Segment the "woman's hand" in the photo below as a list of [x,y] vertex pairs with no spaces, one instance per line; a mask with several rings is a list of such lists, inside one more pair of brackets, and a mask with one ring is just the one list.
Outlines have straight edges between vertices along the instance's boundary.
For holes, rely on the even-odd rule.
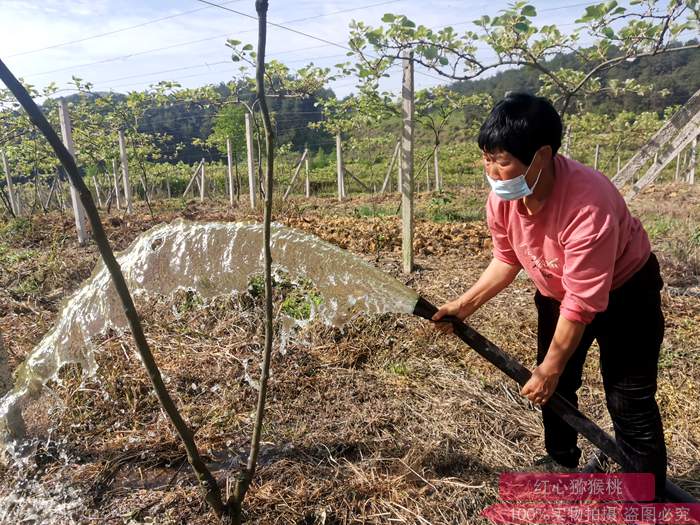
[[533,403],[539,405],[545,404],[551,397],[555,391],[558,383],[561,372],[550,367],[545,361],[533,370],[531,377],[523,387],[520,393]]
[[452,333],[454,329],[451,322],[439,322],[444,316],[451,316],[459,318],[462,321],[473,313],[478,307],[473,303],[461,297],[447,303],[443,304],[433,316],[431,320],[435,322],[435,328],[439,331],[446,334]]

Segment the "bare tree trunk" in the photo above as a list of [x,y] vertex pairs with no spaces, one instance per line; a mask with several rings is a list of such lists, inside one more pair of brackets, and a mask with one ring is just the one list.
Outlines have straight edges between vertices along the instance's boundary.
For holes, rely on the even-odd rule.
[[157,397],[163,409],[170,419],[186,449],[188,460],[196,474],[206,500],[218,516],[223,516],[224,510],[220,490],[216,481],[202,459],[197,448],[191,431],[183,419],[168,392],[144,334],[140,320],[125,280],[108,240],[92,197],[80,174],[74,159],[25,89],[0,59],[0,77],[29,115],[32,121],[44,135],[59,159],[76,190],[90,222],[96,245],[111,278],[121,302],[133,336],[141,360],[148,373]]
[[439,165],[439,142],[436,142],[433,157],[434,155],[434,167],[435,187],[435,191],[439,192],[442,191],[442,181],[440,176]]
[[238,161],[237,154],[236,150],[233,151],[234,165],[235,176],[236,190],[236,200],[240,200],[241,188],[241,181],[238,166]]
[[227,503],[228,510],[231,514],[231,523],[240,524],[241,507],[246,493],[255,474],[260,445],[273,340],[273,308],[271,234],[271,227],[274,181],[274,139],[269,112],[265,95],[265,86],[264,81],[267,13],[268,5],[267,0],[256,0],[256,9],[258,16],[259,31],[256,76],[257,95],[262,115],[265,135],[266,161],[264,214],[264,249],[265,309],[265,340],[255,420],[251,442],[251,448],[246,467],[239,477],[233,492]]
[[413,203],[414,181],[413,163],[414,151],[414,72],[413,55],[411,51],[406,51],[403,60],[403,89],[402,116],[403,122],[401,156],[401,180],[400,189],[402,196],[402,246],[403,268],[404,273],[411,273],[413,269]]

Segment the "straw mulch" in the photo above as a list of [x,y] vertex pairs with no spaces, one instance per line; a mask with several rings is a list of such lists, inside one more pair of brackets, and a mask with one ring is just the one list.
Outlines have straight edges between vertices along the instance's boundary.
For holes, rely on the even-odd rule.
[[[487,523],[479,514],[488,505],[498,501],[497,484],[500,471],[527,470],[535,456],[543,453],[539,410],[520,397],[517,386],[454,338],[436,334],[426,322],[409,316],[389,314],[376,317],[358,316],[341,329],[314,324],[274,352],[259,471],[244,506],[250,523]],[[28,406],[25,413],[34,442],[28,465],[1,471],[0,496],[31,496],[11,508],[11,521],[26,516],[29,505],[43,523],[213,523],[186,462],[183,449],[159,407],[129,336],[109,333],[94,342],[100,347],[98,377],[84,380],[75,367],[66,367],[48,395]],[[188,293],[171,298],[151,297],[138,303],[147,336],[173,397],[194,430],[200,449],[224,488],[246,458],[256,396],[255,383],[263,339],[261,300],[247,295],[221,298],[205,303]],[[489,261],[488,233],[482,223],[418,223],[416,238],[426,249],[418,249],[418,272],[405,278],[400,272],[400,258],[397,252],[398,218],[353,218],[351,205],[315,200],[313,207],[290,206],[281,221],[313,233],[363,256],[438,304],[464,291]],[[73,243],[71,219],[55,216],[35,219],[31,232],[3,238],[17,253],[35,249],[36,255],[11,266],[0,276],[0,325],[14,364],[25,356],[55,319],[60,300],[78,287],[91,270],[97,256],[93,247],[79,248]],[[665,294],[667,333],[661,364],[658,398],[666,425],[671,473],[685,488],[700,497],[700,422],[699,383],[700,298]],[[536,326],[531,283],[518,279],[508,290],[480,310],[471,321],[476,328],[530,367],[534,363]],[[132,218],[112,216],[106,223],[112,243],[121,249],[149,226],[181,216],[198,220],[240,220],[260,217],[225,207],[191,202],[179,209],[160,209],[154,219],[141,211]],[[579,401],[584,411],[610,431],[594,350],[587,364]],[[19,285],[44,271],[33,290]],[[41,510],[38,496],[55,503],[51,511]]]

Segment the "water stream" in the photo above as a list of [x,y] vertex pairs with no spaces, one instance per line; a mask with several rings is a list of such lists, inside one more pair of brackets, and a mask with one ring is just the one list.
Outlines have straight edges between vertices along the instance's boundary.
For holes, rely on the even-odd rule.
[[[116,256],[133,296],[153,294],[169,296],[182,289],[193,290],[204,298],[245,292],[252,276],[263,272],[263,225],[251,223],[200,223],[177,220],[172,223],[157,226],[139,236],[129,247]],[[372,314],[389,313],[411,313],[418,298],[417,294],[394,278],[353,255],[310,234],[275,224],[272,228],[272,253],[275,269],[285,272],[292,279],[304,279],[311,282],[322,298],[318,305],[312,304],[311,317],[338,327],[357,312]],[[56,378],[62,366],[73,363],[80,364],[85,374],[96,374],[96,347],[90,340],[110,329],[121,331],[127,329],[127,321],[107,270],[100,261],[89,279],[64,303],[54,327],[49,331],[17,370],[14,386],[0,401],[0,434],[11,448],[13,440],[7,438],[20,433],[14,415],[28,397],[38,395],[47,382]]]

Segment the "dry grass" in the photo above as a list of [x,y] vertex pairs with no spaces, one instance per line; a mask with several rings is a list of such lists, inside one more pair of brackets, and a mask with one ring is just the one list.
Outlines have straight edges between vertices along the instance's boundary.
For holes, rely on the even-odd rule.
[[[274,353],[260,467],[245,506],[251,523],[487,523],[478,515],[485,506],[496,501],[498,472],[526,469],[542,449],[539,411],[520,397],[514,384],[455,339],[438,335],[423,321],[405,316],[387,315],[370,318],[358,316],[341,330],[316,325],[288,343],[285,354]],[[80,499],[79,509],[53,515],[57,523],[212,523],[184,458],[184,453],[157,403],[127,335],[106,334],[100,340],[99,376],[83,381],[77,369],[67,368],[48,396],[26,408],[33,435],[60,437],[59,445],[37,441],[31,465],[22,471],[49,492],[71,486]],[[182,293],[174,298],[151,298],[138,304],[147,336],[173,396],[196,433],[198,444],[223,485],[245,458],[256,394],[245,373],[255,376],[263,336],[260,306],[253,297],[219,298],[204,305]],[[487,234],[484,223],[418,223],[416,240],[423,243],[417,259],[419,270],[407,279],[399,273],[397,218],[357,218],[354,209],[368,200],[340,204],[319,199],[290,206],[278,215],[286,222],[360,254],[437,303],[463,292],[489,261]],[[26,355],[55,319],[60,302],[87,277],[97,257],[93,247],[76,247],[69,217],[37,217],[30,229],[4,230],[0,241],[13,256],[33,249],[36,253],[21,260],[0,258],[0,326],[15,364]],[[700,298],[664,295],[667,331],[661,363],[659,400],[665,420],[671,472],[684,487],[700,497],[700,421],[699,382]],[[471,324],[527,365],[534,363],[536,326],[531,283],[520,280],[476,314]],[[200,220],[240,220],[257,216],[208,203],[190,203],[177,209],[160,209],[155,219],[141,213],[130,219],[113,216],[106,223],[112,243],[119,249],[151,225],[180,216]],[[583,411],[610,429],[594,350],[590,353],[580,397]],[[5,470],[0,497],[15,489],[16,472]],[[665,272],[674,272],[673,254],[658,242]],[[659,196],[653,193],[639,200],[642,217]],[[685,197],[700,211],[699,191]],[[391,205],[391,198],[384,197],[374,204]]]

